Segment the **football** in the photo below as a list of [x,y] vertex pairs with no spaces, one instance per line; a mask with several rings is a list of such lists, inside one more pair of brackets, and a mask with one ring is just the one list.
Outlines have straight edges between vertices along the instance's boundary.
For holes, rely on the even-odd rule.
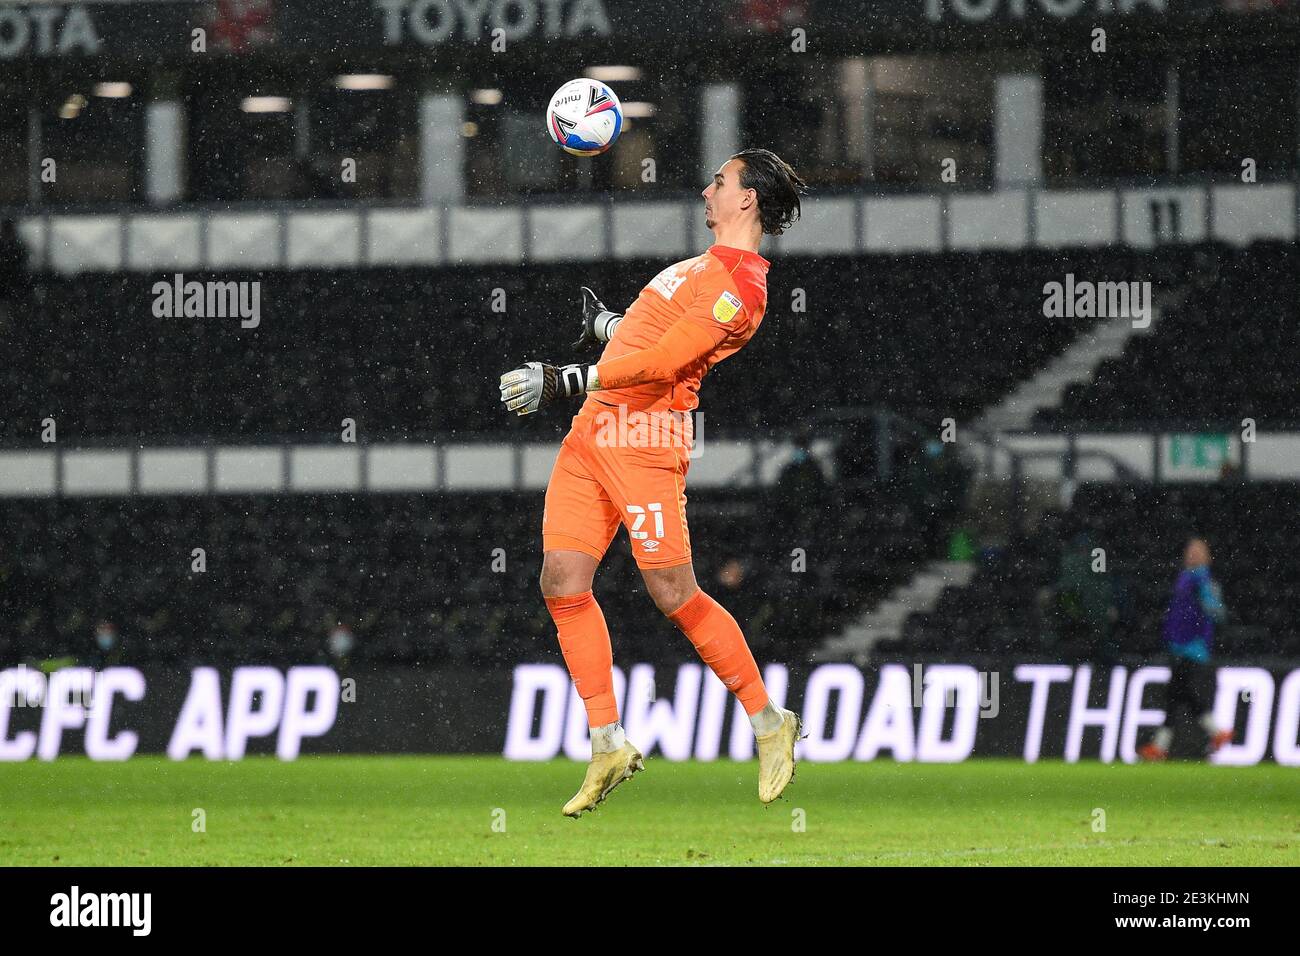
[[615,93],[606,85],[596,80],[581,78],[564,83],[552,96],[546,114],[547,129],[553,141],[570,154],[581,156],[592,156],[605,152],[615,143],[622,129],[623,117],[621,105]]

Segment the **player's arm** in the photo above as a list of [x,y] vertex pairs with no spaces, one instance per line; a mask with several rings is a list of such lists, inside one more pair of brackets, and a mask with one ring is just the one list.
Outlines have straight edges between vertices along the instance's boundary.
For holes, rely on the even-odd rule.
[[711,327],[702,324],[688,315],[673,323],[653,346],[601,362],[592,367],[586,390],[614,389],[659,382],[675,382],[683,371],[717,349],[728,336],[730,329],[719,324]]
[[676,381],[681,372],[715,350],[730,334],[733,327],[710,319],[702,321],[694,308],[669,328],[653,346],[593,365],[574,364],[558,367],[532,361],[502,376],[499,387],[505,409],[523,416],[560,397],[570,397],[584,392],[620,388],[647,383]]
[[1222,599],[1222,590],[1219,584],[1207,576],[1200,582],[1198,595],[1199,601],[1205,613],[1217,623],[1223,623],[1227,616],[1227,610]]
[[739,297],[713,283],[706,283],[697,292],[681,318],[668,328],[655,344],[645,349],[602,361],[591,369],[586,390],[615,389],[644,384],[676,382],[685,371],[716,350],[729,338],[747,328],[749,316]]

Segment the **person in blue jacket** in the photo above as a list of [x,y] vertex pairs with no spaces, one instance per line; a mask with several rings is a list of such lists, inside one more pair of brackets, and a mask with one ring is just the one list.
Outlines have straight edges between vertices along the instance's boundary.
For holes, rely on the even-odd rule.
[[1182,704],[1200,716],[1199,723],[1210,738],[1210,751],[1216,751],[1233,738],[1232,729],[1217,727],[1203,688],[1209,672],[1215,627],[1227,618],[1221,588],[1210,573],[1211,556],[1208,544],[1203,539],[1195,538],[1188,542],[1184,554],[1184,569],[1176,580],[1164,621],[1163,638],[1169,656],[1171,675],[1165,694],[1165,723],[1155,731],[1152,740],[1138,751],[1144,760],[1163,760],[1167,758],[1172,740],[1175,709]]

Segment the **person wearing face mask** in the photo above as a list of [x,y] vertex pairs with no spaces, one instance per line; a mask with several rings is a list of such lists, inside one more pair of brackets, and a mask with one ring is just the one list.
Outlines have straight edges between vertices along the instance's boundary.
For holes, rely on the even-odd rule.
[[119,631],[116,625],[109,621],[101,621],[96,624],[92,655],[94,666],[99,667],[110,666],[120,662],[122,655],[122,648]]
[[930,542],[929,550],[931,557],[939,557],[946,553],[949,532],[955,520],[964,508],[971,475],[971,470],[951,444],[935,439],[931,439],[909,449],[910,461],[902,472],[903,482],[902,489],[903,499],[910,508],[922,536]]
[[333,628],[327,638],[327,651],[331,663],[337,665],[346,665],[350,655],[355,645],[355,637],[352,631],[347,625],[340,623]]

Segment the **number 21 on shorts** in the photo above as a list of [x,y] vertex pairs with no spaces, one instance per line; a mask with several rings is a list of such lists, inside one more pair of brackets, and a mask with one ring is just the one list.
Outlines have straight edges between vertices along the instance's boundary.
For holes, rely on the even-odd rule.
[[653,515],[655,532],[654,537],[661,540],[664,536],[664,526],[662,508],[662,503],[654,502],[644,506],[628,504],[627,509],[628,513],[635,516],[635,520],[629,529],[629,533],[632,539],[637,540],[649,538],[649,532],[641,529],[645,522],[647,511]]

